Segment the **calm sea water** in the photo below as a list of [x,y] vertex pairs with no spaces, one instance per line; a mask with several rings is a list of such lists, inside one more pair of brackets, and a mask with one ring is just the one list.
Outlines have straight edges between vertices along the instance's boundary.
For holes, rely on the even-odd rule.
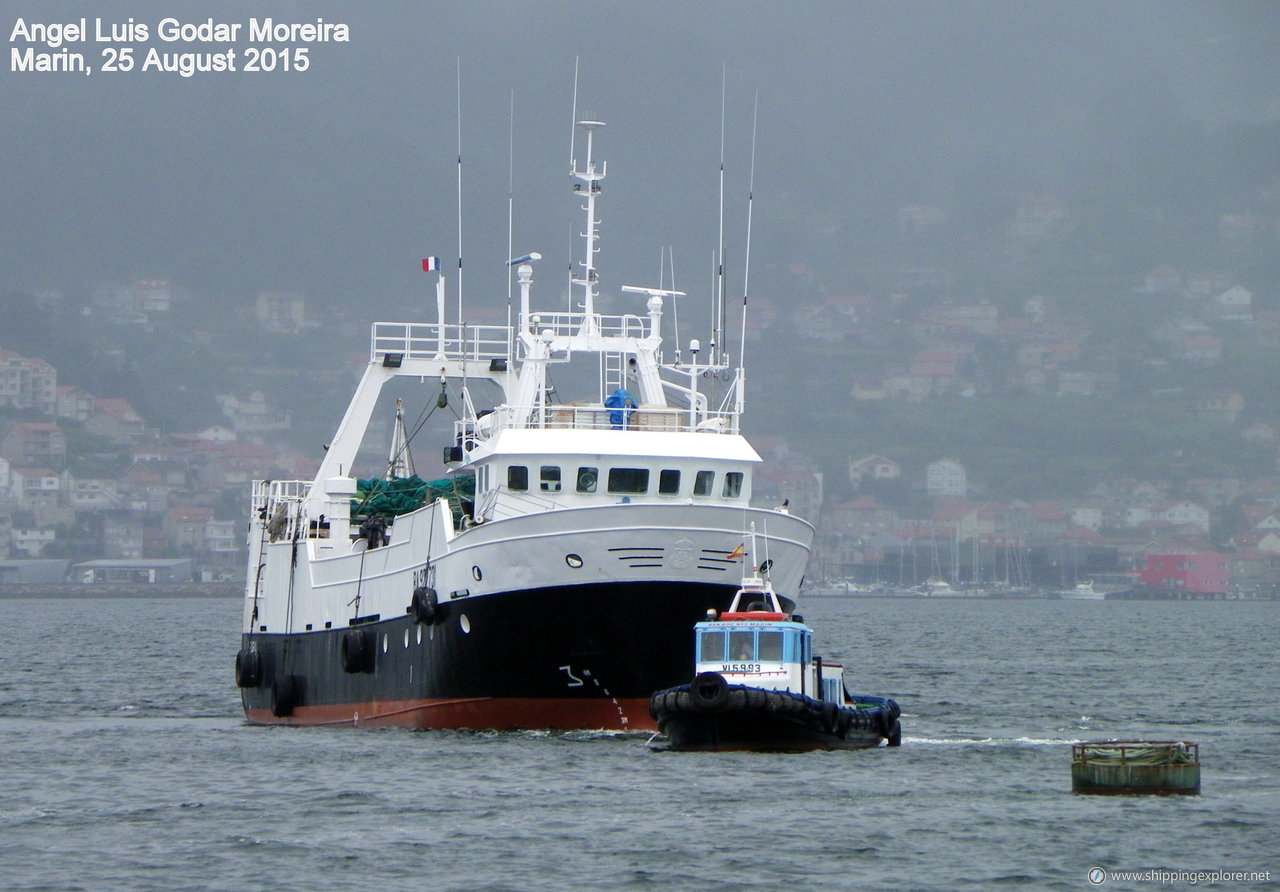
[[[899,699],[906,738],[901,749],[792,755],[652,752],[643,737],[582,734],[491,734],[251,727],[243,724],[232,674],[240,607],[238,600],[0,601],[0,886],[11,890],[196,889],[842,889],[1089,888],[1089,868],[1268,871],[1280,882],[1279,603],[905,601],[809,598],[802,608],[828,658],[843,658],[850,689]],[[1110,737],[1195,740],[1201,742],[1203,795],[1197,797],[1083,797],[1070,794],[1069,742]]]

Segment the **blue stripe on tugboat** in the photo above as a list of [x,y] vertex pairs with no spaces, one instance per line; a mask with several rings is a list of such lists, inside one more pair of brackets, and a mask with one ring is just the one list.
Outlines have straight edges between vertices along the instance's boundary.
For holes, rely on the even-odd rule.
[[695,624],[696,672],[692,682],[655,692],[650,699],[650,713],[666,739],[664,747],[675,750],[772,750],[858,749],[901,745],[900,707],[893,699],[850,695],[843,685],[843,668],[813,655],[813,630],[798,616],[786,614],[768,582],[758,575],[744,580],[728,611]]

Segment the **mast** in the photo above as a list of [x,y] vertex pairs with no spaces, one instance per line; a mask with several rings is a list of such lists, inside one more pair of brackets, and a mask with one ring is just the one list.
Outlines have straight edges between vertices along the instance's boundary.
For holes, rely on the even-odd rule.
[[586,213],[586,231],[580,234],[585,238],[585,259],[579,264],[582,268],[581,275],[572,279],[572,283],[584,289],[582,307],[584,314],[581,334],[586,335],[599,333],[594,306],[598,276],[594,263],[599,222],[595,215],[596,198],[601,192],[600,182],[605,176],[605,165],[602,161],[598,171],[593,156],[593,135],[595,130],[604,126],[603,122],[584,120],[576,124],[586,132],[587,144],[585,169],[578,169],[576,158],[572,162],[572,175],[583,182],[575,185],[575,193],[586,193],[586,204],[581,207]]
[[416,471],[409,448],[403,415],[403,399],[396,398],[396,411],[386,474],[386,480],[391,480],[415,475]]

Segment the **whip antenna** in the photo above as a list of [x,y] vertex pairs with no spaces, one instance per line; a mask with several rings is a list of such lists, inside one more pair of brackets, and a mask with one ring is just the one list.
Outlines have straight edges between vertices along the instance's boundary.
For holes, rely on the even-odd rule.
[[[679,358],[681,341],[680,336],[678,310],[679,302],[672,302],[673,323],[676,349],[677,360]],[[676,288],[676,276],[674,266],[674,255],[673,246],[668,245],[665,250],[665,253],[669,258],[671,285],[673,292]]]
[[[509,127],[509,173],[508,196],[508,248],[507,255],[510,259],[513,255],[513,207],[514,175],[514,88],[510,94]],[[512,278],[513,270],[509,267],[508,271],[507,294],[507,324],[510,328],[512,321],[512,292],[513,282]]]
[[462,240],[463,236],[462,219],[462,128],[461,119],[462,115],[461,96],[461,64],[459,55],[457,59],[456,82],[457,134],[457,230],[458,252],[458,320],[461,324],[463,317],[462,256]]
[[715,364],[722,334],[724,307],[723,303],[724,277],[724,188],[725,120],[725,84],[726,78],[725,67],[722,65],[722,77],[720,130],[718,241],[715,288],[713,302],[713,334],[711,348],[711,364]]
[[[756,155],[758,112],[758,90],[755,95],[752,136],[747,213],[747,225],[745,251],[742,314],[742,335],[739,364],[741,368],[745,369],[746,328],[750,256],[754,183],[754,175]],[[739,398],[740,403],[742,399],[741,392]]]
[[579,67],[579,57],[575,56],[574,81],[572,99],[570,165],[572,171],[575,161],[575,145],[577,121],[577,116],[576,111],[578,91]]

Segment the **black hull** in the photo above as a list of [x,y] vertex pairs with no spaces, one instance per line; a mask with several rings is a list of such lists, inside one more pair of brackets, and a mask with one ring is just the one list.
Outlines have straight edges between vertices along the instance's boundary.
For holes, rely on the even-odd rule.
[[648,710],[649,693],[690,676],[690,628],[711,609],[724,610],[736,588],[710,584],[608,583],[507,593],[441,603],[429,622],[408,613],[341,628],[295,634],[244,634],[236,671],[246,715],[250,722],[269,724],[348,724],[419,728],[656,730]]
[[726,685],[720,677],[708,672],[715,684],[700,685],[701,675],[692,683],[656,692],[650,699],[650,712],[674,751],[798,751],[875,748],[884,740],[892,747],[900,743],[899,707],[891,699],[869,709],[825,703],[803,695],[739,685]]

